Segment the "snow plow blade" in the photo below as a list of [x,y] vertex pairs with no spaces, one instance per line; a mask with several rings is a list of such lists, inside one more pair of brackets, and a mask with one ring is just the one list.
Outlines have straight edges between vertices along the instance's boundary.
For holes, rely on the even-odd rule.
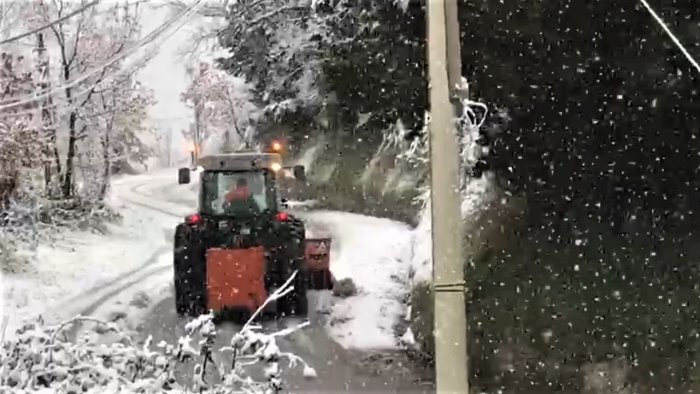
[[243,249],[226,249],[214,248],[207,250],[206,257],[207,293],[207,309],[219,312],[225,310],[254,312],[263,304],[267,297],[264,280],[265,274],[265,253],[263,247],[254,247]]
[[330,260],[331,238],[307,238],[305,241],[305,260],[304,271],[309,279],[308,288],[311,290],[333,290],[334,279],[330,269]]

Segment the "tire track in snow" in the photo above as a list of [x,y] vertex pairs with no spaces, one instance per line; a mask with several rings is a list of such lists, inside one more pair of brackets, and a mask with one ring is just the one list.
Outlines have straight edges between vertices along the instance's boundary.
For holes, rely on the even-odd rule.
[[[142,272],[158,261],[158,257],[165,252],[159,250],[149,256],[149,258],[145,261],[144,265],[121,274],[111,280],[100,283],[86,290],[85,293],[90,294],[100,293],[105,291],[105,287],[108,289],[113,287],[124,280],[137,274]],[[84,297],[84,294],[79,294],[69,298],[69,299],[63,302],[63,304],[72,304],[77,302]]]
[[[129,204],[135,205],[141,207],[156,211],[163,214],[174,217],[179,218],[182,216],[157,206],[153,205],[149,203],[145,203],[142,201],[135,201],[124,196],[119,197],[124,200]],[[151,199],[155,196],[149,195],[139,191],[140,189],[149,184],[147,183],[137,184],[137,185],[130,189],[131,192],[137,195]]]
[[[171,264],[154,267],[163,255],[169,252],[170,245],[167,244],[160,247],[147,258],[140,267],[128,271],[105,283],[98,284],[80,295],[76,295],[64,303],[64,305],[70,305],[75,303],[79,303],[80,298],[87,294],[93,294],[97,293],[97,298],[91,298],[90,304],[73,307],[78,310],[76,314],[88,316],[94,313],[101,307],[106,305],[109,301],[125,291],[135,287],[152,277],[160,274],[172,268]],[[166,210],[136,201],[122,194],[117,197],[128,205],[137,206],[151,210],[170,216],[179,218],[180,216]],[[152,183],[149,181],[141,181],[130,184],[122,184],[129,192],[146,197],[151,198],[153,197],[138,191],[141,188]],[[70,330],[73,336],[79,331],[77,326],[74,330]],[[166,233],[171,233],[166,228]]]
[[[154,275],[159,274],[173,267],[169,264],[166,266],[158,266],[148,271],[146,267],[138,271],[142,274],[114,288],[93,302],[82,310],[81,315],[88,316],[95,312],[99,307],[104,305],[110,299],[122,292],[136,285],[146,279]],[[157,263],[160,257],[167,252],[168,248],[166,247],[162,247],[152,255],[146,262],[146,266],[151,266]],[[142,271],[147,270],[146,273]]]

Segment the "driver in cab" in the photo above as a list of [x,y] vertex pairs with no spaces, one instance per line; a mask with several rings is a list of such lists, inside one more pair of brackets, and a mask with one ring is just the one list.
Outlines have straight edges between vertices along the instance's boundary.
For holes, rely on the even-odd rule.
[[248,186],[247,180],[244,178],[239,178],[231,189],[224,195],[224,208],[231,213],[244,213],[252,215],[260,213],[260,210]]

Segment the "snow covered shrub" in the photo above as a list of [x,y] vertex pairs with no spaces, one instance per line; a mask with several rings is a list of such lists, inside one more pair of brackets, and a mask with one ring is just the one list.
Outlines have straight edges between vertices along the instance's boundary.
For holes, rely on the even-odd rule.
[[[315,377],[315,370],[294,354],[281,351],[276,342],[277,337],[284,336],[304,327],[307,323],[270,334],[259,332],[260,328],[252,324],[260,309],[230,340],[229,345],[218,351],[226,356],[219,361],[213,345],[218,333],[211,314],[202,315],[186,324],[186,334],[174,344],[162,341],[154,345],[151,335],[142,343],[121,330],[115,323],[79,316],[56,325],[46,325],[41,319],[24,325],[9,339],[4,341],[0,350],[0,392],[118,393],[138,393],[142,394],[199,392],[216,393],[243,393],[266,394],[278,393],[282,388],[282,375],[280,362],[286,360],[290,367],[301,365],[305,377]],[[101,343],[89,334],[81,335],[75,340],[68,340],[68,331],[75,325],[89,322],[99,325],[115,339],[109,343]],[[293,289],[291,282],[296,272],[285,285],[269,297],[265,304],[284,296]],[[249,372],[252,366],[263,367],[264,380],[255,380]],[[183,379],[177,366],[191,365],[190,378]]]

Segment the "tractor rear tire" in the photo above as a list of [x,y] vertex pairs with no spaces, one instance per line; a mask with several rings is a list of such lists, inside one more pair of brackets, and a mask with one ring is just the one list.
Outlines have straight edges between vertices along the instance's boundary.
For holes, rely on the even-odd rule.
[[177,314],[181,316],[191,316],[196,317],[206,312],[206,280],[203,249],[201,242],[196,235],[188,226],[181,224],[176,228],[174,244],[174,287],[175,305]]
[[[290,275],[296,270],[298,271],[293,282],[294,289],[284,297],[278,300],[278,307],[276,313],[278,317],[287,316],[307,316],[308,310],[307,290],[308,284],[303,269],[305,254],[305,230],[304,223],[296,217],[291,217],[285,230],[280,235],[284,241],[282,241],[283,246],[281,250],[283,254],[279,258],[286,266],[286,275]],[[290,276],[286,276],[280,281],[285,282]]]
[[290,231],[290,238],[292,255],[290,263],[297,272],[294,282],[294,291],[290,292],[287,298],[286,303],[287,308],[286,313],[291,316],[306,316],[308,313],[308,299],[307,295],[308,283],[308,279],[303,269],[305,260],[305,228],[304,223],[300,220],[294,217]]
[[307,292],[308,284],[305,276],[301,270],[297,274],[295,287],[294,291],[290,293],[291,298],[290,307],[290,315],[303,316],[307,316],[308,312],[308,299]]

